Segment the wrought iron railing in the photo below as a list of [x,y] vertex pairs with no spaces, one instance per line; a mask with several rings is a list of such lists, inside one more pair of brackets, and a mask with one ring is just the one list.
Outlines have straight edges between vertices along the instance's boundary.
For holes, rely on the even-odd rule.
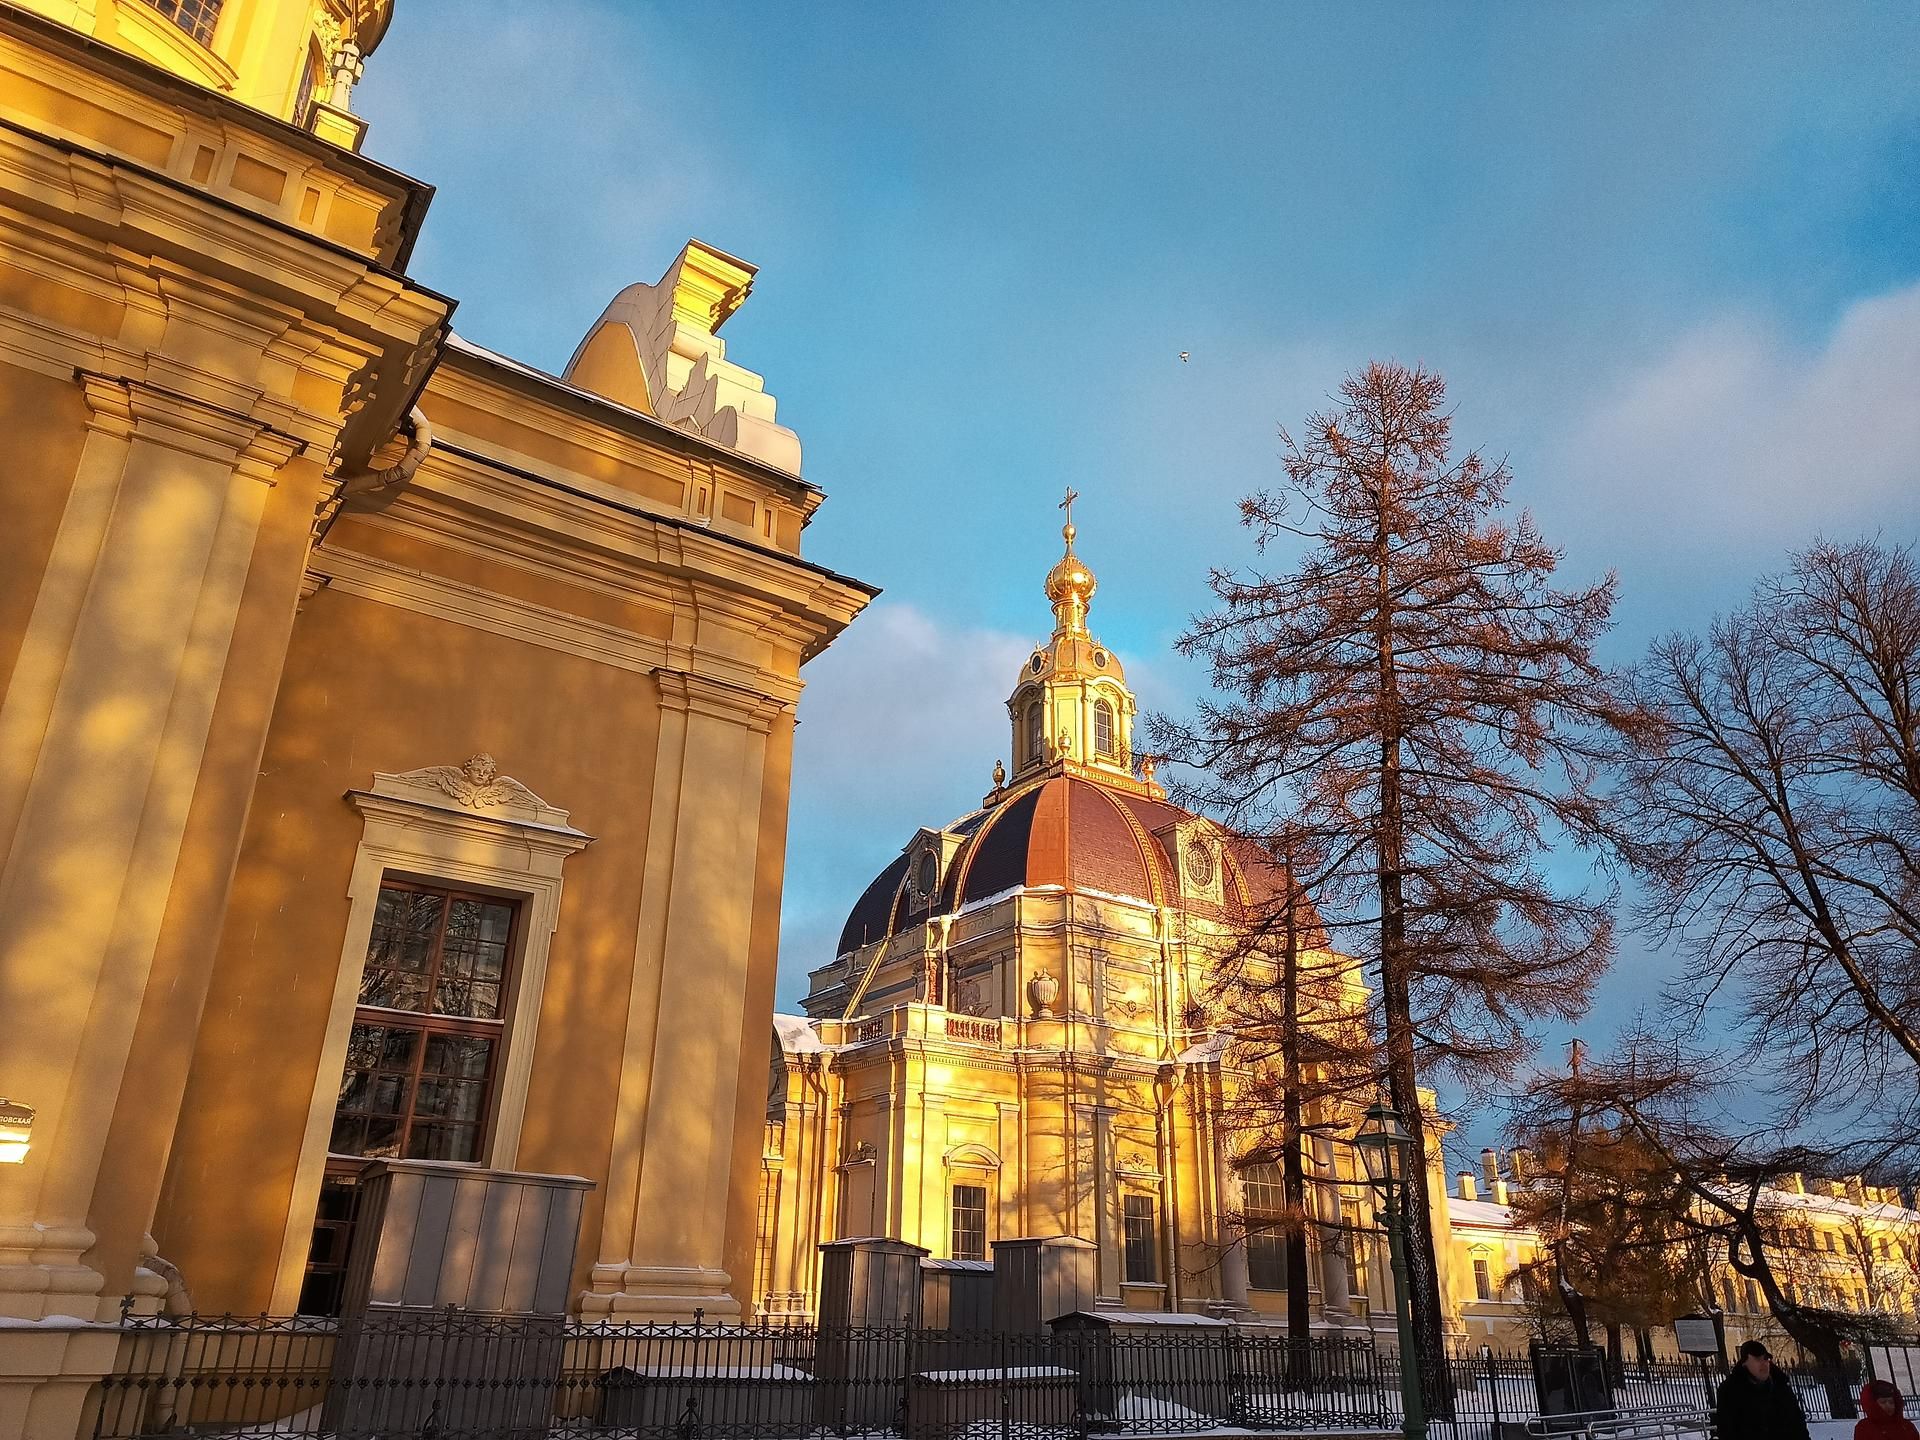
[[117,1371],[99,1387],[95,1440],[134,1440],[194,1433],[359,1440],[471,1436],[500,1440],[616,1434],[625,1440],[887,1434],[935,1440],[1153,1435],[1226,1425],[1256,1430],[1377,1429],[1390,1422],[1383,1359],[1364,1341],[1325,1339],[1297,1342],[1230,1328],[1165,1327],[1142,1334],[1098,1328],[1036,1334],[765,1326],[648,1326],[495,1317],[444,1311],[379,1315],[339,1322],[191,1317],[127,1321]]
[[[334,1320],[223,1317],[131,1318],[124,1322],[116,1371],[97,1390],[95,1440],[137,1440],[193,1434],[321,1440],[543,1440],[556,1435],[634,1440],[837,1435],[935,1440],[1035,1440],[1186,1433],[1225,1426],[1254,1431],[1391,1431],[1401,1428],[1399,1356],[1362,1338],[1318,1337],[1300,1343],[1262,1327],[1131,1323],[1117,1311],[1050,1334],[823,1328],[802,1324],[657,1326],[424,1311]],[[1539,1414],[1530,1356],[1474,1351],[1425,1367],[1431,1425],[1439,1440],[1498,1440],[1505,1427]],[[1645,1361],[1607,1368],[1600,1403],[1625,1416],[1705,1409],[1722,1371],[1695,1361]],[[1828,1418],[1827,1391],[1818,1375],[1791,1374],[1811,1419]]]

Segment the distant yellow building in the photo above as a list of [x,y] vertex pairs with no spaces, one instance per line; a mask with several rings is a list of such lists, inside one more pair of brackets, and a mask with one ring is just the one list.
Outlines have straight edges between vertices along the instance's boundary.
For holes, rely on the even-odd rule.
[[[1250,1133],[1235,1103],[1246,1076],[1229,1033],[1191,1025],[1210,1000],[1215,963],[1249,913],[1273,896],[1280,874],[1257,846],[1173,804],[1132,751],[1136,706],[1121,663],[1087,628],[1096,581],[1066,526],[1066,553],[1045,579],[1054,632],[1023,661],[1008,698],[1010,757],[976,811],[917,832],[852,906],[833,962],[813,972],[803,1015],[777,1019],[754,1300],[766,1316],[813,1313],[821,1242],[880,1234],[923,1247],[940,1260],[987,1261],[996,1240],[1070,1234],[1097,1244],[1100,1303],[1127,1308],[1276,1318],[1286,1302],[1280,1176],[1267,1137]],[[1345,1144],[1323,1137],[1308,1144],[1314,1209],[1309,1272],[1317,1328],[1392,1331],[1394,1309],[1372,1199]],[[1354,1118],[1315,1114],[1345,1134]]]
[[801,531],[822,500],[759,377],[730,360],[718,332],[752,289],[753,266],[691,241],[658,281],[622,291],[557,377],[453,338],[450,301],[406,274],[431,190],[362,156],[351,84],[390,22],[391,0],[38,0],[0,15],[0,959],[0,1321],[0,1359],[0,1439],[72,1436],[89,1383],[111,1367],[118,1307],[313,1313],[333,1307],[354,1242],[353,1187],[370,1159],[419,1158],[591,1180],[571,1282],[576,1312],[649,1318],[739,1314],[750,1279],[794,720],[801,666],[856,616],[873,591],[801,557]]
[[[1768,1259],[1790,1300],[1843,1313],[1876,1317],[1907,1328],[1920,1320],[1920,1215],[1895,1188],[1870,1185],[1857,1176],[1834,1180],[1795,1175],[1763,1194],[1763,1211],[1773,1233]],[[1517,1221],[1508,1203],[1513,1185],[1532,1183],[1531,1177],[1510,1178],[1515,1167],[1510,1157],[1506,1175],[1494,1150],[1482,1153],[1483,1173],[1460,1171],[1457,1192],[1449,1201],[1449,1228],[1458,1311],[1465,1339],[1503,1349],[1522,1349],[1538,1330],[1537,1307],[1524,1294],[1521,1269],[1545,1258],[1540,1235]],[[1748,1338],[1791,1347],[1792,1343],[1769,1311],[1757,1283],[1734,1272],[1721,1257],[1706,1280],[1724,1317],[1729,1350]],[[1671,1328],[1656,1326],[1652,1336],[1658,1354],[1677,1354]]]

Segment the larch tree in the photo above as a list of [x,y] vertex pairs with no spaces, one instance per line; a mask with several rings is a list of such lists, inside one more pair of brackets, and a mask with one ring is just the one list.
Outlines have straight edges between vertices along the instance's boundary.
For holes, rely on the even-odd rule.
[[1744,1043],[1771,1058],[1768,1068],[1786,1123],[1817,1115],[1825,1131],[1850,1125],[1872,1139],[1848,1169],[1899,1168],[1908,1184],[1920,1169],[1920,709],[1920,568],[1911,549],[1865,542],[1813,545],[1702,635],[1672,635],[1657,642],[1633,673],[1633,697],[1658,723],[1637,729],[1623,750],[1618,813],[1644,886],[1641,921],[1656,939],[1675,943],[1690,961],[1681,992],[1702,1014],[1730,999],[1745,1022]]
[[1530,1293],[1565,1316],[1577,1344],[1590,1343],[1586,1322],[1589,1314],[1604,1327],[1608,1359],[1617,1374],[1624,1363],[1623,1332],[1633,1330],[1646,1354],[1646,1332],[1690,1308],[1701,1289],[1684,1230],[1670,1217],[1686,1203],[1674,1178],[1630,1131],[1603,1122],[1583,1126],[1576,1111],[1567,1116],[1535,1116],[1532,1126],[1511,1131],[1513,1144],[1529,1156],[1529,1180],[1512,1188],[1511,1208],[1516,1224],[1539,1234],[1547,1255],[1532,1265]]
[[[1505,1073],[1529,1052],[1532,1022],[1577,1017],[1611,953],[1610,895],[1556,884],[1545,858],[1555,846],[1598,840],[1606,816],[1596,796],[1597,729],[1632,723],[1591,651],[1609,621],[1615,581],[1564,591],[1550,583],[1560,559],[1525,514],[1506,516],[1509,469],[1474,452],[1455,456],[1442,377],[1423,369],[1375,362],[1344,381],[1336,404],[1281,439],[1288,486],[1245,498],[1240,509],[1260,548],[1297,541],[1303,553],[1283,574],[1217,569],[1210,578],[1217,607],[1190,622],[1179,648],[1209,665],[1216,692],[1189,721],[1158,720],[1153,743],[1185,767],[1182,794],[1253,835],[1298,834],[1322,857],[1314,898],[1339,947],[1372,967],[1387,1091],[1425,1156],[1430,1130],[1422,1082],[1445,1068],[1478,1086]],[[1443,1355],[1442,1312],[1426,1165],[1405,1167],[1414,1340],[1423,1356]],[[1444,1403],[1444,1382],[1430,1373],[1427,1387]]]

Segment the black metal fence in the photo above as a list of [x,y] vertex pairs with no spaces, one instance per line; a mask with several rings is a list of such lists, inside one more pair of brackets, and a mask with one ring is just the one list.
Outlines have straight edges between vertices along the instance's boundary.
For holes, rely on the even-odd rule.
[[[199,1316],[126,1321],[115,1373],[99,1387],[93,1433],[100,1440],[216,1433],[234,1440],[376,1440],[542,1440],[548,1436],[634,1440],[749,1437],[898,1436],[913,1440],[999,1440],[1183,1434],[1227,1425],[1253,1431],[1398,1430],[1401,1424],[1399,1357],[1364,1340],[1322,1336],[1302,1343],[1250,1327],[1102,1324],[1045,1334],[601,1324],[442,1312],[383,1313],[354,1321]],[[1499,1440],[1503,1428],[1539,1414],[1539,1389],[1530,1356],[1474,1351],[1446,1359],[1445,1400],[1429,1418],[1441,1440]],[[1629,1412],[1709,1408],[1719,1368],[1673,1361],[1628,1364],[1604,1373],[1601,1407]],[[1826,1391],[1817,1376],[1793,1376],[1811,1419],[1828,1418]]]
[[[1496,1440],[1505,1424],[1520,1424],[1541,1414],[1541,1387],[1531,1353],[1475,1350],[1451,1354],[1446,1361],[1446,1403],[1435,1405],[1432,1426],[1451,1440]],[[1635,1360],[1601,1366],[1597,1394],[1568,1395],[1568,1409],[1590,1414],[1614,1411],[1622,1414],[1712,1410],[1717,1387],[1727,1368],[1711,1359]],[[1832,1418],[1824,1378],[1810,1369],[1783,1366],[1811,1421]],[[1382,1368],[1398,1385],[1398,1355],[1383,1355]],[[1399,1413],[1397,1388],[1393,1397],[1396,1424]]]
[[1093,1328],[1042,1334],[995,1334],[916,1330],[631,1326],[427,1312],[332,1322],[295,1319],[186,1318],[128,1321],[115,1374],[101,1385],[93,1434],[100,1440],[131,1440],[187,1434],[362,1440],[466,1436],[521,1440],[552,1435],[643,1440],[743,1437],[904,1436],[911,1440],[1000,1440],[1170,1434],[1230,1425],[1255,1431],[1397,1428],[1385,1359],[1365,1341],[1326,1339],[1296,1342],[1223,1327]]

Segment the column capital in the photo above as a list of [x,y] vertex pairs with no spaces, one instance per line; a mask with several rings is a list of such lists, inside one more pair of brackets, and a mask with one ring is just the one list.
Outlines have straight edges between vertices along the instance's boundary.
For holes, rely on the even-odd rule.
[[141,380],[80,370],[74,373],[91,411],[91,427],[124,439],[140,439],[178,452],[227,464],[253,479],[272,485],[280,468],[306,448],[304,441],[276,430],[259,420]]
[[663,708],[720,719],[762,734],[768,733],[775,718],[796,707],[761,693],[692,672],[662,669],[654,672]]

